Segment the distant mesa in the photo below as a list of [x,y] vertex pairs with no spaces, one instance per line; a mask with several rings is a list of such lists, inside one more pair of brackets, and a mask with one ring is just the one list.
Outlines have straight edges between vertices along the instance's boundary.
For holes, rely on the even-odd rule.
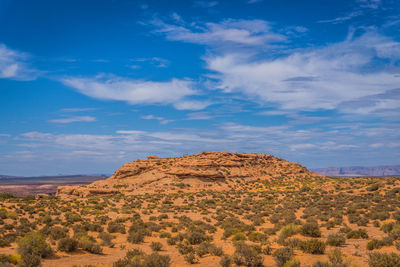
[[400,165],[393,165],[391,166],[379,166],[365,167],[361,166],[339,167],[333,167],[313,169],[311,170],[320,174],[332,176],[395,176],[400,175]]
[[113,194],[119,192],[123,192],[126,194],[138,194],[142,193],[187,190],[195,191],[207,189],[220,190],[227,190],[230,183],[237,179],[251,180],[256,179],[262,179],[268,182],[279,181],[293,181],[297,180],[306,181],[313,181],[317,179],[322,179],[324,176],[308,170],[300,164],[291,162],[266,154],[242,153],[214,152],[204,152],[199,154],[179,157],[160,158],[156,156],[149,156],[144,160],[138,160],[124,164],[108,179],[96,181],[89,185],[83,186],[62,186],[58,187],[57,194],[60,196],[83,196],[105,194]]

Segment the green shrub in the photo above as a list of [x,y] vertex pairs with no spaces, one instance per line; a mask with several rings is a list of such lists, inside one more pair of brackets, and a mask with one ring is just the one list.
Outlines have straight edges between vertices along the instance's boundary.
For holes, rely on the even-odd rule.
[[232,263],[232,258],[230,256],[226,255],[225,255],[221,258],[220,263],[221,267],[231,267]]
[[188,240],[190,244],[194,245],[199,244],[209,239],[208,236],[201,232],[197,232],[197,231],[188,234],[187,239]]
[[283,267],[300,267],[301,265],[299,260],[293,257],[283,265],[285,266]]
[[39,266],[42,258],[49,256],[53,254],[53,252],[50,246],[46,241],[42,233],[36,232],[31,232],[27,234],[22,238],[18,242],[18,253],[21,254],[22,259],[21,261],[23,265],[29,267]]
[[157,253],[153,253],[144,257],[143,264],[142,266],[147,267],[169,267],[171,259],[170,258],[168,255],[161,255]]
[[98,244],[97,244],[87,236],[82,236],[84,237],[81,237],[78,244],[80,248],[93,254],[100,254],[102,253],[102,249],[100,245]]
[[369,237],[367,232],[365,232],[367,231],[363,229],[359,229],[357,230],[353,230],[347,233],[347,238],[350,239],[368,239],[368,237]]
[[301,231],[301,232],[304,236],[317,237],[321,237],[321,232],[317,223],[315,222],[309,222],[311,223],[306,223],[302,226]]
[[113,221],[114,222],[109,222],[107,229],[108,232],[111,233],[118,233],[125,234],[126,232],[125,226],[123,224]]
[[346,238],[344,234],[339,233],[329,234],[326,243],[331,246],[338,246],[336,247],[343,246],[345,244],[346,240]]
[[260,255],[261,249],[259,251],[256,246],[251,246],[243,242],[239,242],[235,244],[235,252],[233,256],[233,260],[235,264],[239,265],[238,266],[242,265],[252,267],[256,267],[263,266],[263,257]]
[[396,267],[400,266],[400,255],[393,253],[380,253],[377,252],[369,254],[369,258],[368,261],[369,267]]
[[160,251],[162,248],[162,244],[159,242],[152,242],[150,245],[151,249],[154,251]]
[[130,232],[127,237],[128,242],[130,242],[136,244],[142,243],[144,240],[145,235],[143,231],[138,231],[134,232]]
[[102,244],[102,245],[106,245],[111,247],[115,245],[112,243],[112,239],[116,238],[112,235],[106,232],[102,232],[100,233],[99,233],[98,237],[103,241]]
[[370,241],[367,244],[367,249],[370,250],[378,249],[382,247],[382,244],[378,241],[380,240],[374,239]]
[[331,251],[328,253],[328,257],[330,262],[333,266],[334,267],[345,267],[348,265],[343,264],[343,254],[339,249],[335,248],[335,249]]
[[317,239],[309,239],[311,240],[303,241],[299,244],[301,250],[306,253],[313,254],[324,254],[326,246],[325,243]]
[[184,260],[188,263],[191,264],[195,264],[197,261],[197,259],[194,253],[192,253],[194,252],[190,253],[184,256]]
[[293,257],[294,253],[292,249],[290,248],[281,248],[274,251],[273,256],[277,265],[280,267],[283,267],[285,264],[287,262]]
[[282,240],[286,240],[285,239],[298,233],[299,233],[300,229],[301,228],[297,225],[292,224],[288,224],[288,225],[282,227],[279,233],[278,238]]
[[76,250],[78,247],[78,242],[77,240],[72,238],[67,237],[59,240],[58,243],[57,249],[60,251],[68,252],[72,252]]

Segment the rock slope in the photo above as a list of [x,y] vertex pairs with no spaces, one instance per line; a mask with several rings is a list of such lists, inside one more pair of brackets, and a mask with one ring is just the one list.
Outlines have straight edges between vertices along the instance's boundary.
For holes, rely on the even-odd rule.
[[122,192],[126,194],[133,194],[155,192],[160,192],[189,189],[194,191],[207,189],[220,190],[227,189],[229,184],[236,179],[243,179],[247,180],[258,179],[263,179],[268,181],[277,180],[297,180],[302,179],[313,180],[325,177],[314,173],[297,163],[289,162],[271,155],[263,154],[216,152],[204,152],[199,154],[175,158],[159,158],[155,156],[150,156],[145,160],[138,160],[131,162],[125,164],[114,173],[114,175],[104,180],[100,180],[86,186],[62,186],[58,188],[57,195],[62,196],[86,196]]

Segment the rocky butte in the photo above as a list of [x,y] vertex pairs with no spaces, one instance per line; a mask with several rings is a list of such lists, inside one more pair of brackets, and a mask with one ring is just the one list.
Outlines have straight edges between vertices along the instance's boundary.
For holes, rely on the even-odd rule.
[[79,197],[104,194],[114,194],[120,192],[126,194],[136,194],[170,192],[181,190],[197,191],[202,190],[228,190],[233,181],[238,179],[249,180],[259,179],[275,183],[291,181],[295,184],[302,186],[307,183],[324,180],[325,176],[310,171],[298,163],[291,162],[266,154],[215,152],[203,152],[199,154],[179,157],[160,158],[156,156],[150,156],[145,160],[138,160],[124,164],[109,178],[97,181],[85,186],[59,186],[57,192],[58,196],[62,197],[81,196]]

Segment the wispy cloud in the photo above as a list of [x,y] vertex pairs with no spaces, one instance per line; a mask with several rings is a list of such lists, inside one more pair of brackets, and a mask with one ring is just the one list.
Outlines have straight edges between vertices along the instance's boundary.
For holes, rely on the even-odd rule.
[[196,24],[192,23],[187,25],[183,23],[177,24],[167,23],[159,19],[155,19],[150,23],[158,28],[154,32],[165,34],[168,39],[200,44],[215,45],[227,44],[236,45],[267,45],[286,40],[286,36],[273,32],[269,23],[263,20],[247,20],[227,19],[217,23],[200,23]]
[[158,120],[160,124],[164,124],[164,125],[174,121],[175,120],[168,120],[162,117],[151,115],[144,115],[146,116],[142,116],[141,118],[147,120]]
[[59,111],[64,112],[79,112],[92,111],[97,110],[97,108],[64,108]]
[[77,122],[92,122],[96,121],[96,118],[91,116],[72,116],[74,117],[62,118],[57,119],[49,120],[49,122],[54,123],[65,124]]
[[[399,87],[400,81],[400,75],[385,68],[372,70],[369,67],[376,59],[398,61],[400,57],[400,43],[392,39],[375,32],[367,32],[361,36],[356,38],[351,37],[344,41],[319,48],[293,52],[286,56],[275,59],[261,59],[255,60],[243,53],[229,53],[217,56],[211,56],[206,59],[208,68],[216,73],[213,77],[219,81],[219,88],[226,93],[241,93],[258,102],[269,104],[277,104],[279,109],[290,110],[302,110],[335,109],[347,101],[361,100],[366,97],[384,93]],[[347,108],[342,110],[352,112]]]
[[[66,85],[76,89],[81,93],[94,98],[104,100],[124,101],[130,104],[153,104],[172,105],[178,109],[191,109],[195,110],[203,108],[208,105],[200,102],[191,102],[187,97],[199,94],[194,88],[194,84],[191,80],[173,79],[166,81],[160,82],[139,80],[135,80],[113,76],[104,76],[102,75],[91,78],[86,78],[70,77],[62,79],[62,82]],[[188,101],[194,105],[187,105]]]
[[382,0],[357,0],[357,1],[360,5],[361,7],[365,8],[369,8],[376,9],[380,7],[382,2]]
[[202,1],[198,0],[200,1],[194,1],[194,6],[204,8],[211,8],[219,4],[219,2],[217,1]]
[[[152,57],[150,58],[139,58],[131,59],[131,61],[139,63],[144,62],[148,63],[158,68],[166,68],[170,64],[169,60],[163,58],[157,57]],[[138,66],[138,65],[134,65],[130,67],[137,68]]]
[[247,0],[247,3],[250,4],[258,3],[264,1],[262,0]]
[[36,79],[36,78],[39,73],[38,71],[33,69],[29,67],[26,61],[29,55],[7,48],[4,44],[0,44],[0,78],[4,78],[18,80],[32,80]]
[[352,12],[347,15],[341,17],[337,17],[333,19],[320,20],[317,22],[322,23],[341,23],[352,19],[353,18],[357,17],[363,14],[363,12],[361,11],[356,11]]

